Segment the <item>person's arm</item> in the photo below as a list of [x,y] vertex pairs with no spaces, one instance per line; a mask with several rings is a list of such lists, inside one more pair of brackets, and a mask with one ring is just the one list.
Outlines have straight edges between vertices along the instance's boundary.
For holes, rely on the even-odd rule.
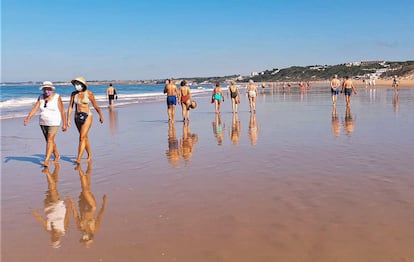
[[62,96],[59,96],[58,101],[58,107],[61,114],[61,116],[63,123],[62,127],[62,131],[66,131],[67,129],[67,121],[65,111],[61,97]]
[[351,86],[354,93],[355,94],[357,94],[356,89],[353,83],[352,84]]
[[107,198],[105,194],[103,197],[103,202],[100,210],[97,217],[96,222],[96,229],[97,231],[100,227],[101,221],[103,217],[104,212],[106,207]]
[[118,94],[116,89],[114,87],[114,93],[116,101],[118,98]]
[[90,100],[91,101],[93,106],[99,115],[100,119],[99,120],[102,124],[104,121],[104,119],[101,111],[99,106],[96,101],[94,95],[91,91],[88,91],[88,95]]
[[70,119],[73,107],[74,101],[75,92],[74,91],[71,95],[70,100],[68,107],[67,116],[66,121],[67,119],[67,127],[70,127],[71,123],[71,120]]
[[40,105],[40,96],[37,100],[36,104],[35,104],[30,112],[24,121],[24,125],[26,126],[29,122],[30,120],[37,111],[39,109]]
[[37,210],[33,210],[32,213],[37,221],[39,221],[42,225],[45,230],[47,230],[47,223],[45,219],[40,216],[38,211]]

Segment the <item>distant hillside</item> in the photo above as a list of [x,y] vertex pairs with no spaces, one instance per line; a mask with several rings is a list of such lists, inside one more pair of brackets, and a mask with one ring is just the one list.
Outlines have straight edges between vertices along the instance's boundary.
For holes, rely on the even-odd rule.
[[376,78],[389,78],[395,75],[401,77],[405,77],[413,74],[414,70],[414,61],[398,62],[376,61],[368,61],[366,62],[360,62],[347,64],[333,65],[318,65],[302,67],[298,66],[293,66],[288,68],[268,70],[257,73],[249,79],[251,79],[257,82],[288,81],[313,81],[330,79],[333,75],[337,74],[340,77],[348,76],[359,79],[369,78],[370,76],[374,76]]

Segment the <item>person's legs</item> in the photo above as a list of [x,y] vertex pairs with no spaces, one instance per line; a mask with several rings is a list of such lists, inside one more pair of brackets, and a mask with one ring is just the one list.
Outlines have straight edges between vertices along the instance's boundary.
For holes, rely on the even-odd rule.
[[51,156],[53,152],[53,150],[55,146],[55,141],[54,143],[55,135],[57,134],[49,134],[46,143],[46,155],[45,160],[42,164],[44,165],[42,166],[48,166]]
[[77,124],[77,125],[79,132],[79,138],[78,155],[76,160],[75,161],[76,163],[80,163],[83,154],[86,148],[87,150],[88,156],[88,160],[92,159],[91,158],[90,145],[89,146],[88,133],[90,128],[92,124],[92,117],[91,115],[87,117],[87,118],[83,125],[81,125]]
[[174,122],[175,122],[175,105],[172,105],[170,111],[171,109],[171,121]]

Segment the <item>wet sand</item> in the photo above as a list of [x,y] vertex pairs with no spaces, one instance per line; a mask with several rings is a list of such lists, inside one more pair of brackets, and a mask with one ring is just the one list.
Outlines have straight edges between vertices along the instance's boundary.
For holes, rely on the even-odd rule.
[[[297,89],[284,93],[277,89],[266,89],[258,98],[256,115],[249,114],[247,100],[243,97],[237,120],[233,116],[229,99],[224,102],[221,117],[217,118],[208,97],[197,97],[198,107],[191,112],[189,127],[179,121],[168,126],[165,102],[118,107],[111,111],[104,109],[105,123],[101,126],[96,113],[90,136],[94,161],[89,166],[85,158],[79,171],[73,163],[77,152],[78,133],[73,126],[65,133],[60,132],[56,140],[62,157],[59,166],[51,165],[48,172],[39,165],[44,157],[45,144],[35,117],[27,128],[23,126],[23,120],[2,120],[2,223],[1,261],[13,262],[38,261],[298,261],[345,261],[366,262],[414,260],[414,143],[412,132],[414,128],[414,89],[402,89],[396,98],[392,89],[385,88],[371,89],[359,88],[358,95],[352,96],[351,107],[348,111],[340,94],[335,115],[329,93],[314,89],[302,94]],[[52,200],[71,200],[84,226],[80,230],[71,211],[68,226],[56,249],[51,246],[51,236],[35,218],[33,210],[45,219],[44,207]],[[177,107],[177,119],[181,119],[181,108]],[[94,233],[87,236],[94,241],[86,241],[85,232]]]

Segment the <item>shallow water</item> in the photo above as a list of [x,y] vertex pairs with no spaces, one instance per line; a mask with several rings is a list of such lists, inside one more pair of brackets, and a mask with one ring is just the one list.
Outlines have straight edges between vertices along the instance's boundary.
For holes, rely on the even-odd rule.
[[[311,89],[305,93],[268,90],[258,98],[256,115],[250,113],[244,96],[237,119],[233,117],[228,100],[223,104],[221,117],[217,117],[208,99],[199,98],[197,109],[191,112],[191,122],[188,127],[181,122],[170,125],[166,122],[165,105],[158,103],[120,107],[112,111],[105,110],[106,123],[102,126],[95,120],[90,136],[94,158],[87,175],[88,165],[85,161],[77,171],[71,161],[76,155],[77,134],[73,127],[65,134],[59,133],[57,140],[62,156],[57,183],[49,180],[38,164],[44,156],[44,142],[36,122],[25,128],[16,120],[2,120],[2,261],[300,261],[414,261],[414,161],[414,117],[414,89],[401,89],[397,100],[393,91],[380,87],[375,90],[361,89],[352,99],[350,110],[344,105],[343,97],[339,96],[335,115],[329,93]],[[66,231],[57,248],[52,247],[51,234],[46,231],[32,213],[36,209],[44,219],[45,200],[58,196],[62,200],[70,198],[82,221],[94,229],[79,228],[71,211]],[[49,169],[51,177],[56,169],[53,165]],[[86,232],[95,233],[87,236],[94,241],[86,241]],[[181,110],[177,108],[177,119],[181,119]]]

